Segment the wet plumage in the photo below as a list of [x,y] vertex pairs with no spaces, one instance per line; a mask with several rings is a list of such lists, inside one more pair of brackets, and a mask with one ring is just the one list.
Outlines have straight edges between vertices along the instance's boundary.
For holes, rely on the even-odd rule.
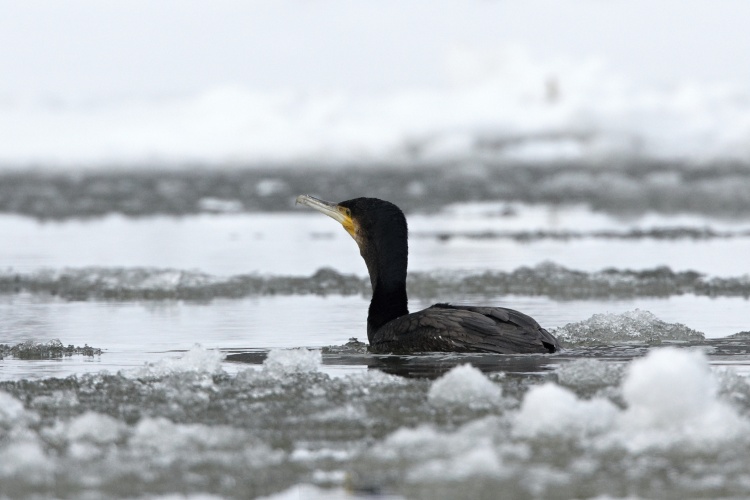
[[371,352],[388,352],[405,353],[430,351],[516,353],[550,353],[560,349],[557,340],[530,317],[515,310],[499,307],[486,307],[437,304],[421,311],[410,314],[407,307],[406,276],[408,261],[408,234],[405,216],[399,208],[389,202],[373,198],[358,198],[335,204],[302,194],[296,201],[315,209],[337,220],[357,242],[368,269],[373,292],[368,314],[368,337]]

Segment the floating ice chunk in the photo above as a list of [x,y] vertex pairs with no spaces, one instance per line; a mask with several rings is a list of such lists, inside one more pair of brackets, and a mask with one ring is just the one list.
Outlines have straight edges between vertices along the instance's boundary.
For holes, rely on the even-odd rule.
[[54,461],[47,456],[41,444],[34,435],[25,439],[13,442],[4,447],[0,445],[0,479],[16,477],[21,477],[25,481],[34,484],[43,484],[49,480],[54,470]]
[[75,418],[68,423],[67,428],[67,435],[68,439],[76,441],[86,441],[98,444],[104,444],[116,442],[123,436],[126,430],[126,426],[121,422],[109,416],[89,411]]
[[54,391],[50,394],[42,394],[34,397],[31,402],[31,407],[38,409],[52,409],[56,410],[63,409],[73,409],[81,404],[75,391],[71,390],[64,390],[62,391]]
[[159,496],[149,495],[141,498],[137,500],[226,500],[227,497],[205,493],[198,493],[182,494],[172,493],[174,494],[157,495]]
[[[691,445],[703,448],[745,436],[750,429],[750,423],[742,418],[735,409],[718,397],[718,382],[710,370],[706,357],[702,352],[673,348],[664,348],[650,352],[646,357],[632,362],[622,383],[622,394],[628,408],[621,410],[608,400],[601,398],[582,400],[568,389],[549,383],[530,389],[514,419],[514,433],[522,437],[568,435],[579,438],[589,435],[599,435],[605,445],[624,446],[633,453],[644,449]],[[563,372],[564,378],[577,379],[572,374]],[[591,364],[598,372],[597,364]],[[576,373],[581,370],[568,370]],[[584,386],[588,383],[584,377]]]
[[423,425],[416,428],[400,428],[373,449],[373,456],[390,461],[395,460],[401,463],[412,463],[413,467],[408,472],[407,476],[410,481],[419,482],[426,480],[460,480],[475,476],[503,476],[506,472],[500,451],[496,445],[495,438],[501,427],[499,418],[493,416],[470,422],[454,432],[443,432],[431,426]]
[[[142,419],[135,427],[129,440],[129,452],[138,459],[142,459],[147,468],[160,468],[205,466],[207,462],[224,463],[236,462],[242,467],[261,467],[278,464],[285,455],[282,451],[274,450],[264,443],[255,440],[243,430],[228,426],[195,424],[179,424],[162,417]],[[146,469],[142,473],[149,476],[150,472]]]
[[289,190],[289,186],[287,182],[281,179],[271,178],[267,178],[259,181],[256,185],[256,193],[262,197],[266,197],[282,193]]
[[25,414],[25,409],[23,404],[16,398],[4,391],[0,391],[0,431],[4,428],[9,428],[17,423]]
[[681,324],[662,321],[650,312],[637,309],[620,314],[595,314],[590,319],[576,323],[570,323],[558,329],[553,332],[561,342],[566,344],[583,345],[620,343],[624,342],[657,343],[664,341],[704,341],[704,334]]
[[322,352],[319,350],[310,350],[302,348],[296,349],[277,349],[271,350],[263,364],[263,370],[276,375],[280,375],[298,372],[313,372],[318,371],[319,367],[322,363]]
[[409,480],[418,482],[440,480],[459,481],[478,476],[501,477],[505,475],[503,462],[492,442],[486,438],[475,443],[475,446],[454,455],[445,457],[428,460],[422,464],[415,467],[408,475]]
[[474,409],[490,408],[498,406],[502,400],[502,388],[488,379],[480,370],[469,364],[463,364],[455,367],[438,379],[434,381],[428,393],[428,401],[435,406],[464,406]]
[[528,437],[539,436],[561,437],[572,436],[577,438],[600,433],[612,427],[618,413],[617,407],[608,400],[600,398],[585,400],[578,399],[574,393],[569,390],[552,383],[546,383],[530,390],[526,395],[519,411],[515,416],[514,429],[515,434]]
[[351,500],[353,497],[350,492],[342,488],[330,489],[326,489],[308,484],[300,484],[278,493],[269,496],[259,497],[259,500],[298,500],[302,499],[309,500]]
[[623,365],[591,359],[584,358],[575,360],[569,363],[561,365],[557,372],[558,380],[561,385],[575,388],[586,391],[594,391],[605,387],[618,385],[623,377],[624,369]]
[[163,377],[175,374],[191,372],[209,374],[216,374],[222,371],[221,364],[225,356],[219,351],[206,349],[197,344],[193,348],[186,352],[180,358],[166,358],[154,363],[149,363],[134,372],[135,377]]
[[621,416],[620,427],[625,434],[623,438],[627,448],[638,450],[642,448],[668,446],[675,443],[709,444],[728,440],[748,431],[748,422],[742,420],[735,410],[717,397],[718,382],[711,372],[705,355],[701,352],[669,348],[652,351],[644,358],[633,361],[623,384],[623,394],[628,407]]
[[738,374],[735,370],[727,368],[727,369],[720,370],[716,373],[718,381],[720,395],[728,399],[736,406],[743,409],[746,414],[750,407],[750,378]]
[[200,210],[207,212],[220,213],[234,213],[241,212],[244,207],[241,201],[237,200],[229,200],[210,197],[200,198],[198,203]]

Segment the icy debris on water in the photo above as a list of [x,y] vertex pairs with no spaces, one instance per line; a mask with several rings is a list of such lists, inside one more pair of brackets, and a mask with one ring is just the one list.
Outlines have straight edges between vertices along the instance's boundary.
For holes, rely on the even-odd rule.
[[327,346],[322,348],[322,353],[328,355],[358,354],[366,354],[368,351],[368,345],[354,337],[351,337],[347,343],[342,345]]
[[[687,348],[657,348],[613,375],[597,364],[580,365],[558,376],[563,386],[550,382],[555,377],[508,376],[492,381],[468,366],[460,366],[434,382],[390,376],[373,370],[335,378],[317,370],[318,351],[275,351],[269,364],[283,369],[248,369],[235,375],[213,370],[209,353],[194,349],[182,362],[183,368],[140,378],[102,373],[65,378],[0,382],[0,497],[153,498],[159,495],[197,493],[228,498],[287,498],[298,492],[335,497],[341,491],[418,499],[496,498],[498,490],[513,498],[591,498],[598,497],[683,498],[748,497],[750,490],[747,456],[750,452],[750,402],[738,396],[750,393],[747,379],[711,371],[705,355]],[[621,400],[583,393],[593,386],[584,372],[587,366],[603,378],[602,383],[621,395]],[[464,396],[455,390],[461,383],[467,390]],[[518,399],[501,396],[517,392]]]
[[[454,428],[442,428],[434,423],[409,429],[399,429],[374,448],[358,471],[381,474],[382,481],[398,481],[405,485],[398,491],[420,498],[450,498],[465,495],[482,498],[500,490],[512,498],[669,497],[744,497],[750,490],[745,462],[750,448],[750,421],[719,395],[717,377],[710,371],[705,357],[701,352],[672,348],[656,349],[629,366],[620,387],[624,397],[624,408],[603,397],[583,398],[572,391],[549,382],[530,387],[519,408],[498,417],[488,416]],[[387,469],[394,463],[399,463],[399,472]]]
[[[0,294],[29,293],[57,296],[67,300],[103,299],[108,300],[152,300],[175,299],[203,301],[218,298],[236,298],[281,295],[371,295],[371,285],[368,278],[339,272],[329,268],[321,268],[310,276],[278,276],[244,275],[221,277],[195,271],[143,268],[80,268],[23,273],[10,270],[0,271]],[[664,297],[687,294],[706,296],[735,296],[750,297],[750,275],[728,278],[708,277],[693,271],[676,272],[665,266],[639,271],[610,269],[594,272],[576,271],[548,262],[532,267],[521,267],[511,272],[494,271],[481,273],[455,272],[414,272],[409,275],[407,285],[410,297],[427,300],[431,299],[472,295],[498,296],[508,295],[546,296],[561,299],[648,297]]]
[[750,231],[746,230],[734,231],[720,231],[707,227],[698,228],[688,226],[684,227],[659,227],[647,229],[636,228],[625,231],[606,230],[590,231],[585,232],[581,231],[565,230],[554,231],[550,230],[520,231],[492,231],[470,232],[457,231],[449,232],[425,232],[411,233],[410,238],[434,238],[444,242],[456,238],[462,238],[480,240],[509,239],[521,242],[533,242],[543,240],[549,240],[568,241],[586,239],[625,240],[639,240],[643,239],[662,240],[695,240],[700,241],[718,239],[745,238],[750,237]]
[[587,320],[575,323],[570,323],[551,332],[566,346],[595,345],[603,345],[622,343],[636,343],[657,344],[668,341],[677,342],[702,342],[705,338],[704,334],[679,323],[668,323],[658,318],[650,312],[637,309],[620,314],[601,313],[595,314]]
[[365,294],[370,281],[353,275],[343,274],[328,268],[320,269],[311,276],[279,276],[241,275],[225,278],[194,271],[145,268],[81,268],[79,269],[44,270],[28,274],[0,271],[0,293],[21,293],[48,294],[70,300],[102,299],[107,300],[153,300],[178,299],[202,301],[217,298],[238,298],[251,296],[288,295]]
[[[699,165],[692,163],[645,161],[641,158],[616,162],[532,162],[493,161],[485,156],[499,150],[493,141],[478,141],[476,157],[463,161],[421,161],[409,155],[408,168],[394,168],[404,164],[399,161],[389,164],[362,164],[355,175],[342,176],[339,168],[318,168],[314,165],[279,165],[274,168],[213,168],[177,170],[173,169],[154,170],[62,173],[42,172],[5,172],[0,175],[0,212],[22,214],[44,219],[103,216],[114,212],[137,217],[159,214],[184,215],[205,212],[248,212],[289,210],[296,195],[303,192],[326,193],[327,199],[342,200],[351,198],[353,193],[364,193],[391,201],[406,210],[437,210],[451,203],[470,201],[495,201],[535,203],[586,203],[594,209],[619,214],[654,212],[669,213],[701,213],[728,216],[743,216],[750,211],[750,172],[744,163],[715,162]],[[470,168],[473,175],[455,175]]]
[[20,359],[42,359],[61,358],[65,356],[81,355],[90,357],[97,356],[102,354],[102,349],[91,347],[86,344],[83,347],[70,345],[64,346],[59,339],[55,339],[45,342],[41,342],[30,340],[12,346],[5,344],[0,344],[0,358],[11,356]]

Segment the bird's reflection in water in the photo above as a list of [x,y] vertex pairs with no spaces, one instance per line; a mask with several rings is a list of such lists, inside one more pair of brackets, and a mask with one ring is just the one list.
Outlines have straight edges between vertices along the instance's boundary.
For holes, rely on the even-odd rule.
[[553,370],[557,364],[548,356],[526,355],[455,355],[445,356],[441,354],[405,355],[384,355],[372,356],[367,365],[369,369],[376,369],[394,375],[411,378],[422,378],[433,379],[438,378],[457,366],[465,364],[469,364],[486,373],[539,374]]
[[[606,362],[623,363],[645,355],[652,349],[667,345],[683,348],[702,349],[712,364],[721,366],[728,359],[735,365],[750,365],[750,331],[727,337],[695,342],[681,342],[650,344],[624,344],[572,347],[552,355],[536,354],[518,354],[510,355],[487,353],[428,353],[404,355],[368,353],[366,344],[353,339],[343,345],[324,347],[322,351],[322,365],[327,366],[363,366],[401,377],[436,379],[460,364],[470,364],[486,374],[501,373],[520,376],[541,376],[552,373],[563,364],[580,359],[591,358]],[[267,349],[249,349],[240,351],[229,351],[225,361],[260,365],[264,363],[268,353]]]
[[[324,366],[363,366],[401,377],[436,379],[457,366],[464,364],[470,364],[485,373],[538,374],[553,371],[558,363],[555,357],[540,355],[518,355],[435,353],[404,355],[386,355],[365,353],[339,352],[327,352],[325,348],[321,359]],[[226,361],[259,365],[263,364],[267,356],[267,351],[248,351],[244,352],[232,352],[227,355]]]

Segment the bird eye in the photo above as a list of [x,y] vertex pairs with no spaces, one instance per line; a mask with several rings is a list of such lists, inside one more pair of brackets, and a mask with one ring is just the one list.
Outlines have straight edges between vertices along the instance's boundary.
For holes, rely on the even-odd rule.
[[350,209],[345,207],[341,207],[341,212],[347,217],[351,218],[351,211]]

